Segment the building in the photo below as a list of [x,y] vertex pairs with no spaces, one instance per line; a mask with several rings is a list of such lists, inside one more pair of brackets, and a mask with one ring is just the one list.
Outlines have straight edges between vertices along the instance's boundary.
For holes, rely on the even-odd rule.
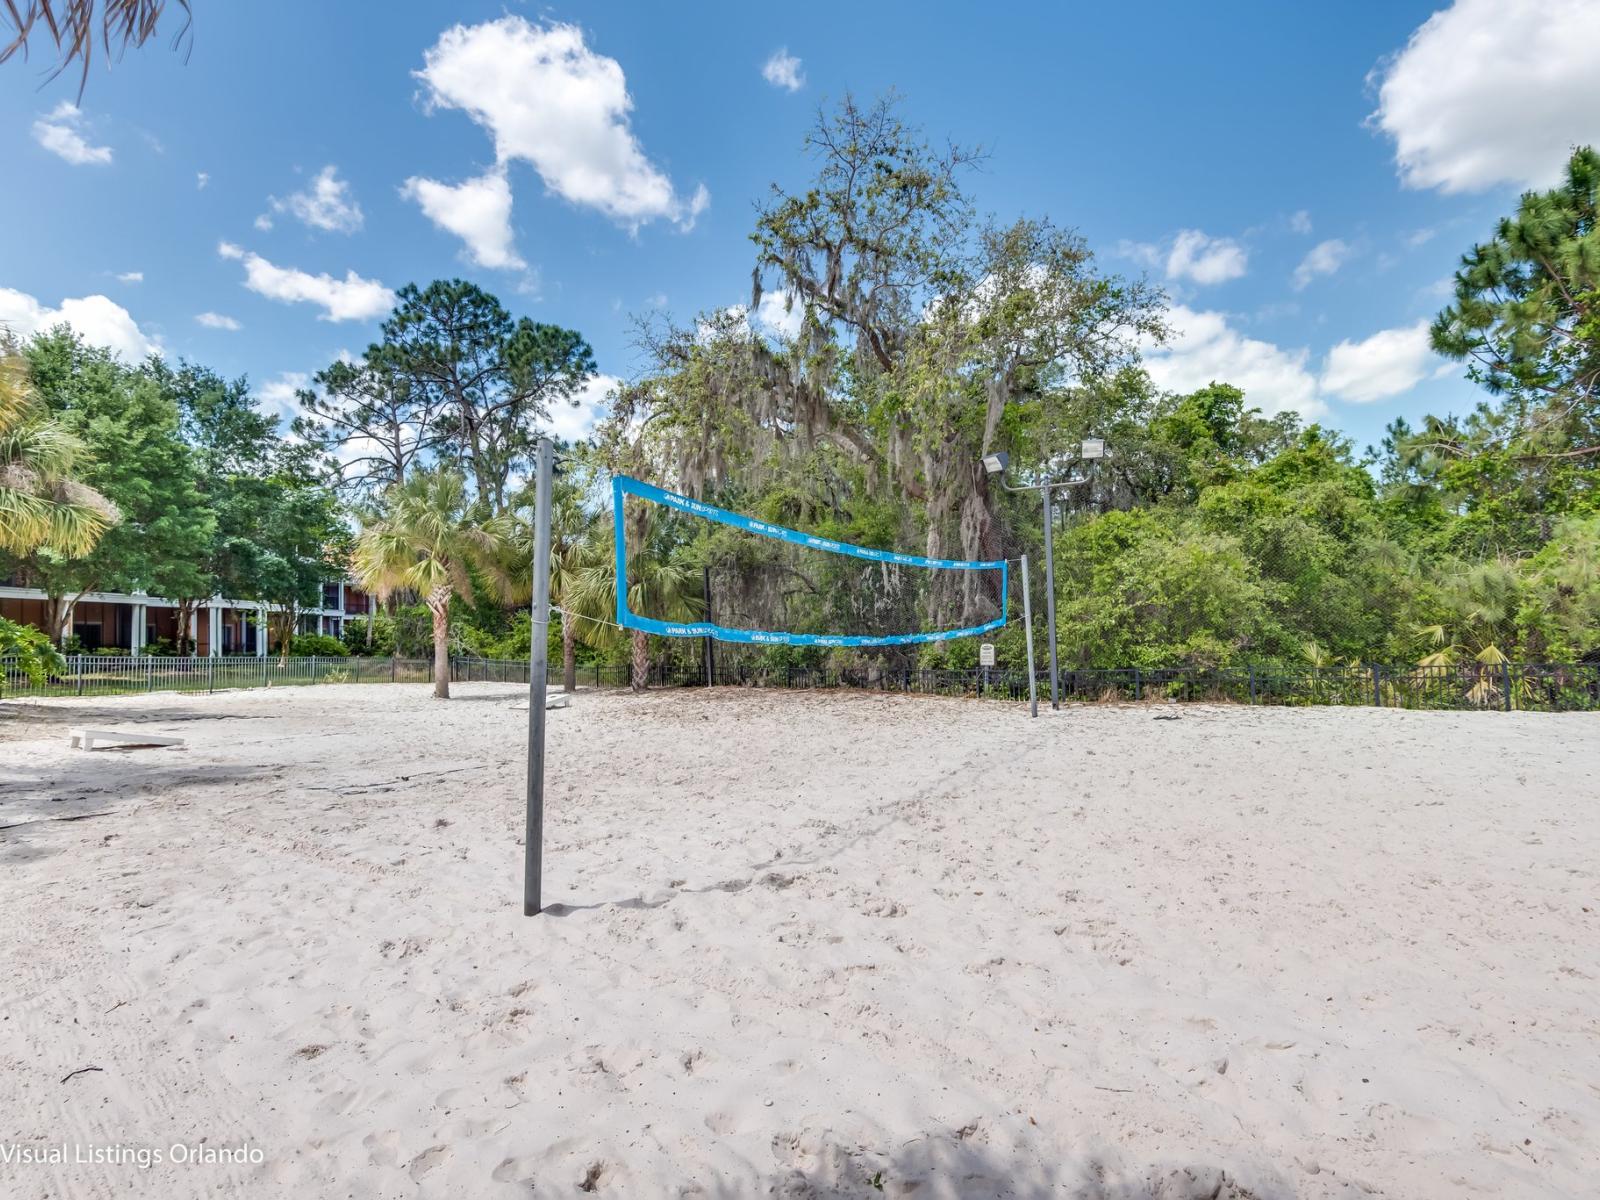
[[[140,593],[88,593],[73,607],[71,631],[86,652],[112,647],[137,655],[160,640],[175,647],[179,641],[177,602]],[[196,608],[191,633],[200,656],[265,655],[268,649],[266,634],[269,606],[217,597]],[[298,632],[341,636],[345,621],[365,617],[377,601],[352,583],[341,582],[324,585],[320,607],[300,611]],[[42,590],[15,585],[14,580],[0,579],[0,617],[44,629],[47,623],[48,597]]]

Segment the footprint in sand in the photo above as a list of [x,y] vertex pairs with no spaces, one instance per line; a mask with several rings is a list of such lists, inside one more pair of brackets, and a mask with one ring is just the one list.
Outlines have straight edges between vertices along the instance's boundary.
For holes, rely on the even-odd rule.
[[413,1180],[419,1180],[445,1162],[451,1155],[449,1148],[443,1145],[435,1145],[423,1151],[414,1157],[408,1165],[408,1173]]
[[732,1113],[719,1111],[707,1114],[704,1120],[704,1124],[711,1132],[720,1136],[726,1136],[731,1135],[737,1131],[738,1125],[737,1117]]
[[361,1142],[368,1152],[369,1162],[376,1167],[395,1166],[398,1160],[399,1134],[393,1130],[384,1132],[368,1134]]

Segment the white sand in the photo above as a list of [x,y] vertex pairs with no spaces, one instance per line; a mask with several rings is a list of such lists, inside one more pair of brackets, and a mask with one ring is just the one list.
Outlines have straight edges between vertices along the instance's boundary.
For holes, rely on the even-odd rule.
[[[1600,1191],[1600,728],[1594,717],[1341,710],[1086,708],[1028,721],[1020,706],[841,694],[584,694],[551,721],[546,917],[520,916],[523,730],[514,688],[478,684],[440,705],[421,687],[362,686],[56,704],[0,723],[0,823],[111,810],[85,821],[44,821],[1,832],[0,1143],[257,1146],[262,1165],[0,1165],[0,1196],[252,1196],[783,1195],[1063,1195],[1107,1198],[1593,1196]],[[68,728],[141,721],[189,739],[184,750],[70,752]]]

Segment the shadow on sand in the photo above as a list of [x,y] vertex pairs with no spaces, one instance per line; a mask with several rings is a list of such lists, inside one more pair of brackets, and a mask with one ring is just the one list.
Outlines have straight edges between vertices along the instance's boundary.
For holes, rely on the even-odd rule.
[[[1221,1200],[1293,1200],[1297,1189],[1277,1175],[1253,1188],[1243,1186],[1224,1169],[1203,1166],[1157,1167],[1137,1172],[1113,1169],[1091,1159],[1079,1165],[1042,1165],[1034,1154],[1022,1159],[958,1137],[921,1137],[889,1153],[879,1153],[864,1147],[851,1148],[811,1137],[794,1138],[780,1134],[773,1138],[774,1157],[794,1159],[796,1164],[759,1180],[711,1180],[687,1194],[731,1200],[752,1195],[814,1200],[872,1197],[914,1197],[918,1200]],[[587,1170],[591,1190],[604,1191],[605,1163],[597,1162]]]

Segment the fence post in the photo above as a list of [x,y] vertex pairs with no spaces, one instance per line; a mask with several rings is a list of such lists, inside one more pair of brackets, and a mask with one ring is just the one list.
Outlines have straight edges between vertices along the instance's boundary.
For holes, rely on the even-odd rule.
[[75,656],[76,690],[76,694],[80,696],[83,694],[84,685],[83,676],[83,655],[80,653]]
[[1504,711],[1509,712],[1513,711],[1513,701],[1510,662],[1502,662],[1502,682],[1504,697]]
[[1257,696],[1256,685],[1256,670],[1253,663],[1249,669],[1250,704],[1255,705]]
[[1382,670],[1381,666],[1374,664],[1372,668],[1374,696],[1374,705],[1382,708],[1381,679]]
[[146,656],[146,691],[153,691],[153,657]]
[[1135,694],[1134,698],[1137,702],[1142,700],[1142,672],[1140,667],[1136,666],[1134,669],[1134,690]]
[[214,690],[215,660],[215,656],[207,656],[207,691],[210,695]]

